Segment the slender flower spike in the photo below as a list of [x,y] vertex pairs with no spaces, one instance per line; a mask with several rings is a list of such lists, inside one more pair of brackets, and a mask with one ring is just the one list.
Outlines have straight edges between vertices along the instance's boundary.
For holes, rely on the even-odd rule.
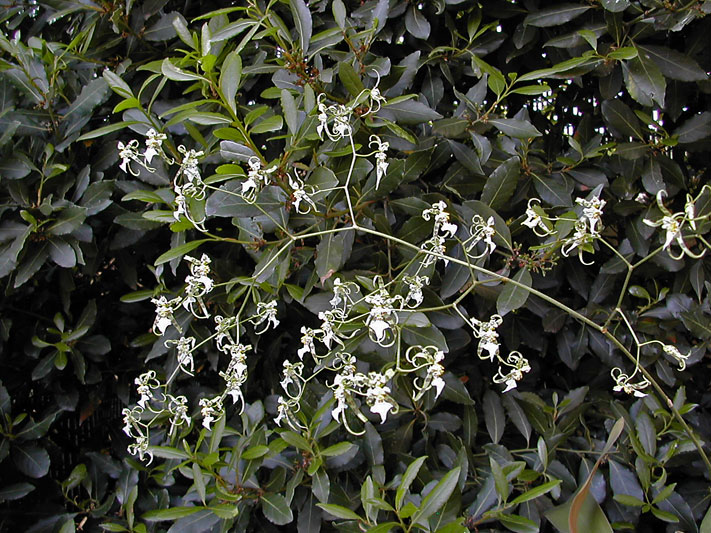
[[371,135],[370,140],[370,146],[375,145],[376,149],[375,155],[376,163],[376,184],[375,189],[378,190],[381,180],[386,174],[389,163],[387,161],[387,151],[389,147],[389,142],[384,142],[376,135]]

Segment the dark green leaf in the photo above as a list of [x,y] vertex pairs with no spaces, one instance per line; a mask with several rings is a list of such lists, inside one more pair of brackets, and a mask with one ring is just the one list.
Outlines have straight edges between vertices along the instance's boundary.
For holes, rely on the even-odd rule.
[[664,76],[669,78],[686,82],[704,80],[708,79],[708,75],[692,58],[687,55],[663,46],[653,45],[637,45],[637,48],[644,57],[654,62]]
[[706,111],[702,113],[695,115],[686,121],[673,132],[674,135],[678,137],[679,143],[689,143],[701,140],[711,135],[711,112]]
[[488,390],[484,393],[483,402],[483,408],[485,420],[485,424],[490,437],[493,443],[498,443],[502,437],[505,425],[505,414],[498,393]]
[[490,119],[486,122],[492,125],[505,134],[517,138],[525,139],[543,135],[531,123],[525,120],[511,119]]
[[623,70],[625,77],[625,82],[630,95],[639,103],[644,106],[651,107],[655,101],[662,107],[664,106],[666,87],[666,80],[659,69],[654,62],[641,56],[639,56],[630,60],[623,64]]
[[224,99],[233,114],[237,113],[235,97],[241,80],[242,66],[241,56],[233,51],[226,58],[223,64],[219,80],[219,85]]
[[412,517],[412,521],[416,523],[427,519],[440,509],[449,499],[457,485],[459,475],[460,471],[460,467],[456,467],[446,474],[424,498],[419,508]]
[[424,462],[427,458],[427,455],[414,460],[408,467],[403,475],[396,492],[395,503],[396,510],[400,510],[405,497],[407,495],[410,488]]
[[36,489],[32,484],[25,482],[20,482],[0,487],[0,502],[19,499],[23,497],[34,490]]
[[23,445],[12,447],[12,457],[15,464],[20,471],[31,478],[40,478],[44,476],[48,473],[50,464],[50,459],[49,455],[45,449],[34,444],[23,443]]
[[351,510],[342,506],[334,504],[326,504],[320,503],[316,505],[328,513],[338,518],[349,520],[363,520],[360,516]]
[[312,34],[312,16],[309,8],[303,0],[290,0],[289,5],[291,9],[296,29],[300,39],[301,50],[304,55],[307,55]]
[[561,25],[581,15],[591,7],[589,6],[582,6],[578,4],[560,3],[554,7],[544,9],[527,15],[524,20],[524,24],[539,27],[547,27]]
[[188,507],[184,506],[182,507],[174,507],[166,509],[151,510],[145,513],[141,516],[141,519],[150,522],[169,521],[167,520],[173,521],[185,517],[190,516],[204,509],[202,506]]
[[640,122],[629,106],[617,99],[613,100],[607,100],[603,102],[601,107],[603,116],[608,126],[612,128],[612,132],[619,137],[633,137],[637,139],[644,139],[645,137]]
[[488,178],[485,184],[482,192],[481,201],[493,209],[496,210],[507,204],[516,189],[521,170],[520,167],[520,159],[517,155],[508,159],[496,168]]
[[[523,306],[527,300],[530,293],[525,288],[508,283],[506,283],[503,290],[499,295],[496,302],[497,310],[498,314],[502,316]],[[532,282],[532,278],[527,268],[522,268],[512,279],[517,282],[522,284],[527,287],[531,287]]]
[[430,34],[430,24],[417,7],[416,4],[411,4],[405,15],[405,25],[408,32],[416,38],[425,40],[429,38]]
[[382,115],[392,116],[395,121],[401,124],[410,125],[420,124],[426,122],[437,120],[443,118],[440,114],[423,103],[415,100],[410,99],[387,105],[382,108]]

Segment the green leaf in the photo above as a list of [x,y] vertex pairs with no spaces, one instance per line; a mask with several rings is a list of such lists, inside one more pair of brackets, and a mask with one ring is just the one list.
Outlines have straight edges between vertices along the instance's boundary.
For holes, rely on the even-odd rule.
[[531,123],[525,120],[498,118],[500,119],[490,119],[486,122],[492,125],[505,134],[517,138],[526,139],[543,135]]
[[62,235],[69,234],[80,226],[86,218],[87,208],[76,206],[68,206],[60,211],[59,215],[56,219],[47,229],[48,232],[54,235]]
[[488,432],[493,443],[498,443],[502,437],[505,425],[505,414],[498,394],[492,390],[488,390],[484,393],[483,402],[483,408],[485,419],[485,424]]
[[555,488],[562,483],[562,480],[557,479],[540,485],[531,489],[515,498],[515,499],[511,501],[511,504],[515,505],[538,498],[540,496],[549,492]]
[[196,81],[203,80],[208,81],[203,77],[194,73],[186,71],[177,67],[171,62],[169,58],[165,58],[161,65],[161,70],[164,76],[169,79],[175,81]]
[[283,126],[283,118],[279,115],[272,115],[253,126],[250,130],[250,134],[260,134],[280,130]]
[[320,451],[320,455],[328,457],[334,457],[342,455],[346,453],[352,449],[356,445],[349,442],[344,441],[333,445],[326,448]]
[[300,39],[301,50],[304,56],[307,54],[312,34],[312,17],[309,8],[303,0],[290,0],[289,5],[291,9],[296,29]]
[[412,483],[415,479],[420,469],[427,457],[427,455],[414,460],[408,467],[403,475],[396,492],[395,502],[395,506],[397,510],[401,509],[403,501],[409,490]]
[[298,117],[295,100],[291,92],[286,89],[282,89],[281,94],[281,104],[285,119],[289,132],[293,135],[297,132],[298,126]]
[[98,78],[93,80],[83,87],[81,92],[64,113],[63,120],[66,121],[73,115],[77,115],[76,120],[88,114],[97,106],[105,101],[109,93],[109,88],[107,83],[104,78]]
[[[496,300],[497,311],[502,317],[510,312],[523,306],[529,297],[530,292],[524,288],[507,282]],[[532,278],[527,268],[523,267],[512,279],[515,281],[522,284],[527,287],[531,287],[532,283]]]
[[189,507],[184,506],[182,507],[174,507],[166,509],[151,510],[145,513],[141,517],[141,519],[147,522],[172,521],[195,514],[199,511],[204,510],[204,507],[200,506]]
[[653,61],[664,76],[672,79],[689,82],[707,80],[709,75],[699,66],[697,62],[687,55],[663,46],[653,45],[636,45],[640,53],[647,59]]
[[357,520],[362,521],[363,519],[357,514],[353,511],[349,509],[339,505],[333,504],[327,504],[319,503],[316,505],[328,513],[338,518],[349,520]]
[[139,124],[139,121],[131,120],[133,121],[124,121],[113,124],[96,129],[82,135],[77,138],[77,141],[81,141],[88,140],[100,137],[126,128],[132,125]]
[[711,135],[711,112],[705,110],[705,112],[695,115],[686,121],[675,130],[674,129],[673,135],[677,137],[679,143],[689,143],[701,140]]
[[516,189],[521,170],[519,156],[513,156],[505,161],[494,170],[488,178],[485,184],[482,192],[481,201],[493,209],[496,210],[507,204]]
[[181,258],[204,243],[209,241],[212,239],[199,239],[201,240],[191,241],[181,245],[174,247],[160,255],[155,261],[154,265],[157,266],[177,258]]
[[501,514],[496,518],[505,526],[509,529],[517,533],[536,533],[540,531],[540,527],[533,521],[525,517],[513,514]]
[[516,81],[518,82],[529,81],[537,81],[543,78],[554,77],[566,77],[565,73],[573,69],[587,65],[595,62],[595,59],[588,57],[577,57],[558,63],[552,67],[551,67],[530,72],[519,76]]
[[288,430],[280,433],[280,437],[289,444],[301,450],[312,452],[311,447],[306,439],[297,433]]
[[392,115],[395,121],[401,124],[410,125],[415,125],[440,119],[443,116],[423,103],[412,99],[408,99],[391,104],[386,104],[381,111],[384,116]]
[[640,412],[636,418],[635,422],[638,438],[646,453],[653,457],[656,453],[657,446],[656,443],[656,430],[652,420],[646,412]]
[[416,523],[424,521],[438,511],[442,506],[446,504],[457,485],[461,467],[456,467],[444,476],[427,495],[423,500],[419,508],[414,514],[411,522]]
[[621,12],[625,10],[630,4],[629,0],[601,0],[601,4],[605,10],[612,12]]
[[511,394],[504,394],[502,400],[502,402],[505,408],[509,418],[516,427],[526,439],[528,443],[530,440],[532,430],[531,425],[523,409],[514,398]]
[[405,27],[410,34],[416,38],[425,40],[429,38],[431,29],[429,23],[420,11],[415,4],[411,4],[405,15]]
[[224,41],[232,38],[258,23],[256,21],[248,19],[241,19],[227,24],[216,31],[210,36],[210,42],[213,43]]
[[36,489],[32,484],[25,482],[20,482],[0,487],[0,502],[19,499]]
[[237,115],[237,109],[235,97],[241,80],[242,64],[240,55],[233,51],[226,58],[223,64],[219,80],[219,85],[224,99],[233,114]]
[[330,233],[323,236],[316,249],[316,254],[315,265],[318,276],[322,284],[329,278],[340,270],[344,263],[345,237],[347,236],[343,233],[336,234]]
[[700,525],[699,529],[699,533],[711,533],[711,507],[709,507]]
[[[584,528],[578,528],[577,533],[612,533],[614,532],[602,509],[588,491],[584,500],[578,514],[577,524],[584,525]],[[562,505],[550,509],[544,513],[545,517],[562,533],[576,533],[570,530],[568,521],[572,499]]]
[[662,107],[664,106],[666,87],[666,81],[660,70],[652,61],[641,56],[639,56],[623,63],[623,70],[625,82],[630,95],[639,103],[644,106],[651,107],[655,101]]
[[637,139],[644,139],[645,137],[640,122],[630,107],[617,99],[613,100],[607,100],[603,102],[601,108],[603,117],[608,126],[612,128],[612,132],[619,137],[633,137]]
[[260,500],[263,513],[268,520],[276,525],[284,525],[293,521],[293,514],[288,503],[283,495],[276,493],[267,493],[262,496]]
[[265,445],[257,445],[251,447],[246,450],[241,454],[241,458],[246,460],[250,460],[257,459],[265,455],[270,452],[270,448]]
[[645,505],[645,502],[633,496],[626,494],[614,494],[613,497],[614,500],[623,505],[630,506],[640,507]]
[[45,449],[34,444],[29,444],[23,443],[22,445],[12,447],[12,453],[13,461],[19,470],[26,475],[35,479],[43,477],[48,473],[50,464],[50,459],[49,455]]
[[496,492],[502,502],[507,502],[510,491],[509,482],[503,470],[496,460],[493,457],[489,456],[489,461],[492,474],[494,481]]
[[592,6],[582,6],[578,4],[561,3],[553,7],[541,10],[530,14],[526,16],[523,22],[526,25],[541,27],[548,27],[561,25],[572,20],[587,11]]

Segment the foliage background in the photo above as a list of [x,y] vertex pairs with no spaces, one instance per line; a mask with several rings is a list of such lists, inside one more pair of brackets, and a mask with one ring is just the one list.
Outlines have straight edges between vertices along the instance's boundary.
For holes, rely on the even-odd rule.
[[[148,467],[127,456],[119,410],[133,401],[132,380],[147,367],[172,368],[152,333],[154,286],[177,287],[183,274],[177,256],[153,266],[159,254],[201,237],[186,223],[172,223],[169,170],[132,177],[119,171],[116,144],[145,132],[149,120],[166,128],[172,142],[206,150],[202,173],[239,183],[232,174],[250,145],[214,112],[226,114],[220,76],[226,59],[249,33],[239,10],[195,21],[223,4],[169,2],[3,2],[0,66],[0,195],[0,273],[3,285],[1,339],[0,527],[32,531],[115,530],[156,531],[357,529],[357,521],[333,518],[317,502],[350,508],[371,525],[393,519],[374,496],[392,503],[403,472],[417,457],[429,457],[406,498],[417,507],[450,469],[460,467],[458,481],[420,529],[552,530],[544,511],[567,500],[585,481],[614,421],[622,415],[628,423],[613,456],[592,478],[591,493],[617,529],[698,531],[709,504],[708,475],[688,435],[654,394],[641,399],[613,394],[609,368],[623,363],[619,350],[600,334],[538,298],[517,296],[501,330],[504,346],[524,352],[533,366],[516,392],[503,395],[491,383],[492,367],[476,359],[470,334],[452,315],[431,313],[429,336],[447,344],[447,388],[439,402],[368,428],[364,437],[354,438],[335,428],[306,442],[274,433],[273,408],[283,354],[297,350],[300,324],[314,323],[312,310],[288,284],[322,293],[326,272],[379,274],[408,253],[377,238],[359,235],[334,265],[317,264],[319,240],[306,241],[268,283],[286,322],[271,339],[260,339],[247,386],[248,414],[229,419],[231,430],[196,443],[199,427],[193,431],[190,453],[179,450]],[[416,243],[431,231],[419,217],[422,200],[491,205],[523,253],[538,242],[520,223],[529,197],[540,197],[546,206],[568,207],[597,186],[606,202],[605,237],[630,261],[646,257],[660,242],[642,219],[657,217],[652,197],[663,187],[676,210],[709,179],[709,1],[481,2],[434,1],[420,3],[376,1],[259,4],[259,29],[241,47],[241,81],[234,93],[234,116],[244,124],[250,111],[267,106],[247,127],[252,146],[287,168],[330,168],[340,176],[345,162],[317,140],[315,113],[306,107],[305,86],[346,102],[379,74],[386,98],[416,94],[379,114],[392,124],[379,130],[391,145],[391,170],[376,193],[372,168],[358,169],[355,188],[366,200],[360,215],[380,231]],[[637,268],[625,286],[626,268],[609,250],[599,248],[590,267],[562,259],[544,275],[532,273],[530,284],[601,325],[619,304],[636,330],[691,352],[689,372],[681,373],[657,350],[644,351],[643,360],[704,444],[710,437],[707,350],[711,334],[707,259],[674,261],[663,252]],[[229,245],[218,239],[202,244],[222,281],[249,275],[269,247]],[[226,205],[217,197],[207,200],[208,227],[213,235],[240,238],[240,205]],[[427,298],[451,300],[466,283],[469,273],[452,265],[441,271]],[[215,354],[207,351],[196,379],[179,384],[192,400],[217,387]],[[472,315],[485,317],[501,308],[502,285],[480,287],[464,302]],[[240,463],[246,495],[218,491],[219,470],[248,448],[252,453]],[[512,250],[491,260],[489,268],[514,277],[527,260]],[[519,505],[509,503],[531,487],[562,479],[556,489]],[[308,468],[321,451],[344,440],[353,443],[315,469]],[[165,58],[209,80],[181,79],[161,66]],[[282,88],[297,99],[296,117],[284,113]],[[508,74],[536,72],[528,82],[510,86]],[[610,326],[624,345],[632,342],[617,319]],[[232,303],[227,292],[213,302],[225,310]],[[544,82],[551,88],[515,90]],[[696,213],[708,213],[708,197]],[[362,497],[361,485],[375,491]]]

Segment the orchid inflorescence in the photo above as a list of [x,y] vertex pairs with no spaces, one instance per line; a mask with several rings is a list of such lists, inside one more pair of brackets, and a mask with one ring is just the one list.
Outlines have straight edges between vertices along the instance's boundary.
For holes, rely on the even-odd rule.
[[[476,213],[461,227],[452,220],[462,218],[441,199],[422,210],[422,219],[432,222],[432,235],[419,245],[419,251],[409,267],[388,281],[378,274],[369,280],[346,280],[337,276],[332,279],[329,306],[317,312],[319,326],[303,326],[295,360],[284,358],[282,370],[282,393],[277,399],[275,423],[301,432],[307,428],[300,405],[309,380],[320,374],[331,373],[324,382],[332,394],[330,416],[353,434],[363,433],[353,422],[366,423],[365,407],[382,423],[402,409],[392,394],[396,387],[405,386],[414,405],[424,400],[428,391],[435,400],[445,391],[445,350],[433,345],[407,345],[403,333],[409,314],[417,312],[425,300],[425,289],[433,278],[438,261],[449,265],[448,245],[459,243],[468,261],[481,263],[491,257],[497,247],[497,225],[506,224],[498,217]],[[248,378],[248,355],[254,348],[239,339],[248,326],[256,337],[280,326],[278,301],[272,296],[263,301],[256,286],[252,286],[237,316],[214,316],[214,333],[204,340],[185,334],[176,314],[183,313],[204,321],[212,316],[207,298],[216,286],[211,276],[210,259],[205,253],[199,259],[185,255],[189,270],[183,290],[173,299],[161,294],[152,299],[157,309],[152,331],[161,337],[173,328],[179,336],[166,340],[163,345],[175,351],[175,371],[162,383],[153,370],[136,378],[137,406],[124,409],[124,432],[133,439],[128,452],[139,457],[152,459],[150,427],[169,419],[169,437],[192,424],[187,397],[168,394],[168,387],[180,373],[193,376],[201,370],[195,361],[196,352],[212,340],[218,352],[228,357],[227,366],[217,372],[224,382],[224,391],[198,400],[203,427],[210,431],[214,422],[224,417],[228,396],[241,413],[246,404],[242,389]],[[309,183],[307,174],[283,171],[278,164],[267,165],[260,156],[247,159],[247,172],[237,194],[247,203],[257,205],[260,192],[274,184],[289,189],[291,206],[300,215],[319,213],[316,195],[343,189],[349,210],[351,230],[360,231],[349,188],[356,157],[374,157],[376,191],[388,173],[388,143],[375,134],[367,138],[372,153],[357,155],[354,140],[358,120],[377,113],[385,101],[377,87],[363,90],[350,104],[327,104],[325,94],[317,96],[317,135],[331,142],[348,141],[352,150],[352,164],[344,184],[324,191]],[[587,265],[582,253],[595,253],[595,241],[602,241],[605,201],[594,190],[585,198],[577,198],[575,209],[554,217],[534,198],[529,201],[522,224],[546,241],[538,248],[568,256],[574,253]],[[470,326],[477,343],[477,358],[498,365],[491,381],[505,386],[504,392],[515,389],[531,368],[528,360],[517,350],[502,356],[498,330],[504,319],[496,314],[485,321],[470,317],[457,304],[448,305]],[[699,223],[708,219],[711,214],[697,214],[696,203],[708,186],[695,198],[688,196],[683,212],[673,213],[664,205],[665,190],[655,196],[661,219],[645,219],[643,223],[666,231],[663,247],[673,259],[700,258],[706,251],[692,252],[691,239],[708,246],[702,235],[694,235]],[[176,221],[183,217],[204,233],[205,215],[194,217],[194,203],[206,200],[208,188],[197,165],[205,153],[180,146],[176,150],[182,155],[173,185]],[[138,140],[118,144],[121,169],[133,175],[140,175],[137,166],[153,173],[152,160],[157,157],[170,165],[177,163],[162,150],[166,135],[152,129],[147,132],[143,154]],[[661,344],[663,352],[684,369],[689,356],[674,346],[655,340],[640,342],[632,331],[638,351],[634,372],[627,374],[619,367],[612,368],[613,390],[642,397],[651,381],[640,376],[639,349],[647,344]],[[395,357],[377,371],[351,353],[362,342],[369,342],[371,348]]]

